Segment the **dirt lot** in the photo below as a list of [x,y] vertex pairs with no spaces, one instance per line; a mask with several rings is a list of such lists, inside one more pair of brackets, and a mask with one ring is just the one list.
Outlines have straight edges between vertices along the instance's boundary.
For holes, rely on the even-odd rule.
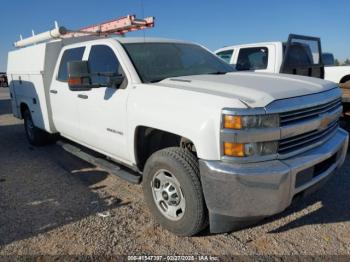
[[169,233],[154,223],[143,201],[141,187],[132,185],[102,171],[98,170],[66,153],[56,145],[43,148],[32,148],[26,141],[22,122],[15,119],[10,113],[10,101],[6,89],[0,88],[0,255],[20,255],[49,254],[53,255],[72,254],[114,255],[121,254],[135,255],[140,254],[160,255],[173,254],[217,254],[305,254],[309,255],[324,254],[350,254],[350,160],[348,155],[346,164],[330,182],[320,191],[306,199],[301,200],[281,214],[266,220],[255,227],[228,234],[211,235],[206,231],[200,236],[190,238],[179,238]]

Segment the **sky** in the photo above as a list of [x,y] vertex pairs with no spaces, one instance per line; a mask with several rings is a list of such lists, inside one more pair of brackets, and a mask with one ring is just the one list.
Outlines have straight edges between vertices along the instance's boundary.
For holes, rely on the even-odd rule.
[[0,71],[6,71],[7,53],[13,49],[13,42],[19,39],[19,35],[30,36],[33,29],[36,34],[54,28],[54,21],[58,21],[59,25],[72,29],[76,29],[129,14],[134,14],[138,17],[147,16],[155,16],[156,24],[154,28],[128,34],[130,36],[152,36],[179,39],[199,43],[214,51],[221,47],[229,45],[267,41],[283,41],[287,39],[289,33],[317,36],[321,37],[323,52],[333,52],[336,58],[343,60],[350,57],[350,22],[349,18],[350,0],[297,0],[287,1],[267,0],[263,1],[207,0],[123,0],[84,0],[58,0],[54,1],[32,0],[2,0],[0,7]]

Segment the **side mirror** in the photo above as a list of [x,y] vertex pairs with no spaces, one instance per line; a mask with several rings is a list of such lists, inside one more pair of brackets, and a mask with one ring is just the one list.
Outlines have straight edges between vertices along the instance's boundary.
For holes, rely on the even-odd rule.
[[72,62],[68,62],[68,81],[69,89],[72,91],[88,91],[92,89],[92,88],[96,88],[97,86],[92,84],[90,72],[88,64],[88,61],[70,61]]
[[123,75],[119,74],[119,75],[110,76],[109,79],[109,86],[112,87],[118,88],[124,81],[125,77]]

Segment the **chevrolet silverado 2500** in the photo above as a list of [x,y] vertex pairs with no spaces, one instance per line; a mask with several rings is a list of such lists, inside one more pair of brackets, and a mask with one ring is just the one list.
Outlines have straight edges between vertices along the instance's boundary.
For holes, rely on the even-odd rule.
[[44,145],[53,141],[57,134],[102,155],[110,165],[124,165],[123,176],[128,179],[126,173],[142,178],[144,196],[151,212],[162,226],[176,234],[184,236],[194,235],[209,225],[211,232],[226,232],[282,211],[288,207],[294,198],[321,184],[341,166],[345,158],[348,144],[348,134],[337,125],[342,109],[340,98],[341,93],[336,84],[319,79],[299,76],[240,72],[232,73],[232,67],[201,46],[182,41],[152,38],[108,38],[86,38],[58,39],[17,49],[9,53],[7,72],[9,77],[13,114],[17,117],[23,119],[27,138],[32,145]]

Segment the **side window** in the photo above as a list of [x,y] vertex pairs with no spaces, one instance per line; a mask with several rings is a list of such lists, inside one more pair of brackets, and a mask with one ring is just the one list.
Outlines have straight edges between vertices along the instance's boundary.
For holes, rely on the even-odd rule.
[[242,48],[239,53],[237,61],[236,69],[240,71],[247,70],[267,69],[268,59],[268,49],[265,47],[255,47],[253,48]]
[[68,62],[73,61],[77,61],[82,60],[85,49],[85,47],[77,47],[79,48],[74,48],[65,50],[62,56],[59,69],[57,80],[64,82],[67,82],[68,80],[68,71],[67,66]]
[[229,50],[218,52],[217,55],[218,56],[222,59],[228,63],[230,63],[232,55],[234,50],[232,49],[233,50]]
[[[92,73],[103,73],[120,74],[124,74],[122,70],[118,60],[114,52],[110,47],[103,45],[96,45],[92,47],[88,59],[90,71]],[[106,76],[102,76],[92,75],[92,82],[98,84],[102,85],[102,86],[107,84],[109,78]]]

